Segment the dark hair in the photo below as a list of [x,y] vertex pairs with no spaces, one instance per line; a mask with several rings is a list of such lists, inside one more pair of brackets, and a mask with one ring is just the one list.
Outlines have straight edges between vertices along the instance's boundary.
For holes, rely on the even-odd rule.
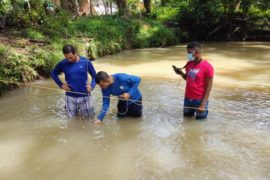
[[103,71],[99,71],[96,76],[95,80],[98,85],[101,81],[105,81],[109,79],[109,75],[105,72]]
[[74,46],[72,45],[68,45],[70,44],[64,46],[62,52],[63,50],[63,54],[67,54],[71,53],[75,54],[76,51]]
[[187,48],[188,49],[198,48],[201,49],[201,47],[200,43],[196,42],[190,42],[192,43],[188,43]]

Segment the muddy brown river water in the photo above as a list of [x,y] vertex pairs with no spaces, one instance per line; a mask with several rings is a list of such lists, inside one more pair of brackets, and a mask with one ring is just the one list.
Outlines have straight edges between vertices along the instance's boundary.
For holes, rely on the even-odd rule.
[[[171,65],[184,66],[186,59],[185,44],[167,48],[156,48],[125,51],[113,56],[108,56],[100,59],[94,63],[95,69],[107,71],[111,73],[122,72],[138,75],[142,77],[141,90],[145,101],[143,118],[137,119],[128,118],[119,120],[115,117],[117,99],[113,98],[110,110],[102,126],[96,126],[89,122],[79,118],[72,120],[67,120],[64,108],[64,94],[54,91],[30,87],[19,88],[8,93],[0,99],[0,179],[14,179],[18,180],[41,179],[47,180],[102,179],[122,180],[129,179],[246,179],[270,179],[270,43],[254,42],[232,42],[228,43],[209,43],[203,44],[203,55],[215,68],[214,85],[210,99],[209,116],[204,122],[182,117],[182,108],[185,82],[179,80],[172,70]],[[101,105],[101,94],[98,86],[93,93],[96,111],[99,112]],[[57,88],[51,79],[33,84],[40,86]]]

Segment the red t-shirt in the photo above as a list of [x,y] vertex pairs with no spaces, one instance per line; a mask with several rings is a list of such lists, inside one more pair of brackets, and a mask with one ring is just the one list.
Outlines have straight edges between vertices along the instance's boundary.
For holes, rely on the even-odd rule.
[[187,77],[186,82],[186,90],[185,97],[191,99],[202,100],[204,96],[206,89],[206,78],[213,78],[214,74],[214,70],[212,65],[206,60],[203,60],[198,64],[194,62],[191,62],[187,65],[186,70]]

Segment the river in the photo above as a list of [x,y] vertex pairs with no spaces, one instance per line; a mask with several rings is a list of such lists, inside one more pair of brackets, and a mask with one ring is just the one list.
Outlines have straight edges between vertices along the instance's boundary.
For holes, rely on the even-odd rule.
[[[103,125],[97,126],[86,120],[79,118],[72,120],[67,120],[64,108],[64,94],[60,92],[32,87],[24,87],[13,90],[0,98],[0,179],[18,179],[22,180],[37,179],[103,179],[213,179],[270,179],[270,42],[230,42],[226,43],[203,43],[203,57],[209,61],[215,68],[214,84],[210,99],[208,119],[203,121],[182,117],[182,110],[185,82],[174,74],[171,65],[184,66],[186,61],[186,53],[185,44],[166,48],[156,48],[125,51],[115,55],[104,57],[93,63],[97,71],[104,70],[110,73],[122,72],[137,75],[142,77],[141,89],[144,101],[144,113],[142,118],[137,119],[127,118],[118,120],[115,114],[117,99],[113,98],[110,110],[104,121]],[[96,111],[99,112],[101,105],[101,93],[98,86],[93,93]],[[51,79],[33,84],[44,87],[57,88]]]

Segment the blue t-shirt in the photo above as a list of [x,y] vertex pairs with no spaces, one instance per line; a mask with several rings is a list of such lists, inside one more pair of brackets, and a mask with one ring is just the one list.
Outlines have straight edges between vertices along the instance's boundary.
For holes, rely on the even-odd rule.
[[74,97],[80,97],[87,96],[88,92],[86,87],[88,83],[88,74],[89,72],[92,78],[91,85],[91,86],[93,90],[96,84],[95,82],[96,72],[91,62],[91,61],[86,58],[82,57],[80,57],[79,61],[75,62],[71,62],[66,59],[63,60],[58,63],[51,73],[51,76],[60,88],[62,87],[63,81],[62,83],[58,76],[59,75],[64,72],[65,76],[65,80],[70,86],[71,91],[77,92],[80,93],[85,93],[83,94],[79,94],[70,92],[66,92],[66,95]]
[[141,93],[138,88],[139,85],[141,80],[139,77],[121,73],[117,74],[112,75],[114,79],[114,83],[111,85],[106,89],[102,89],[103,100],[103,104],[102,109],[98,117],[99,120],[103,120],[109,108],[110,104],[110,95],[117,96],[119,96],[124,93],[129,93],[131,97],[130,98],[131,101],[128,101],[128,105],[129,105],[135,102],[133,101],[137,101],[142,97]]

